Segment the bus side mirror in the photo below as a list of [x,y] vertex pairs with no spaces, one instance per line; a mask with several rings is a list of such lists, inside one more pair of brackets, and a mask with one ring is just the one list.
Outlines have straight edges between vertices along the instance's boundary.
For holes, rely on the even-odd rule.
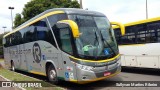
[[125,35],[125,26],[121,23],[115,22],[111,22],[111,25],[115,25],[120,27],[121,31],[121,34],[122,36]]
[[72,31],[73,35],[74,38],[78,38],[80,35],[78,27],[78,25],[76,24],[77,23],[71,20],[60,20],[62,21],[58,21],[58,23],[65,24],[69,25]]

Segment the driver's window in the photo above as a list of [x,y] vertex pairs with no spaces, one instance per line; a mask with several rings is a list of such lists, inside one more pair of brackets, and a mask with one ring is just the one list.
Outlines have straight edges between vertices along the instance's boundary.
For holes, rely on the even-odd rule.
[[73,54],[72,46],[71,41],[71,35],[68,27],[64,28],[61,28],[60,31],[59,35],[60,37],[60,44],[61,42],[60,48],[64,51],[70,54]]

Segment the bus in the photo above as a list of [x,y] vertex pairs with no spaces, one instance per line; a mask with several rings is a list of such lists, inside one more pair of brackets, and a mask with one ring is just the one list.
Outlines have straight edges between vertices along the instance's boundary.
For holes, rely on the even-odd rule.
[[160,67],[160,52],[159,54],[160,48],[160,17],[155,17],[157,18],[154,18],[138,21],[125,24],[124,24],[126,32],[127,33],[123,36],[120,35],[119,28],[117,27],[114,28],[115,35],[117,42],[119,45],[120,54],[122,55],[121,58],[121,62],[122,66],[127,67],[133,67],[153,69],[159,69]]
[[82,84],[85,83],[100,80],[111,77],[118,74],[121,71],[120,56],[117,44],[111,24],[120,25],[122,34],[124,34],[124,25],[120,23],[114,22],[110,22],[104,14],[98,12],[79,9],[68,8],[56,8],[54,9],[49,9],[29,20],[23,24],[19,26],[9,33],[3,37],[4,55],[5,62],[6,66],[12,70],[12,71],[16,70],[20,70],[31,73],[46,76],[49,78],[47,79],[55,84],[62,80],[69,81]]

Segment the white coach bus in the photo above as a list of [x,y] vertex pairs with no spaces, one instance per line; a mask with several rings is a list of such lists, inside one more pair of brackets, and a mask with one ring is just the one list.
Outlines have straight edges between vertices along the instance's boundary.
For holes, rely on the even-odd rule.
[[[64,80],[79,83],[85,83],[93,81],[101,80],[116,75],[121,71],[120,56],[116,40],[114,34],[113,30],[109,21],[105,15],[101,13],[92,11],[77,9],[70,9],[59,8],[55,9],[51,9],[44,12],[26,22],[18,27],[14,30],[3,37],[4,53],[4,57],[6,66],[11,68],[11,70],[20,70],[36,74],[47,76],[49,80],[57,84],[59,80]],[[122,29],[121,31],[123,35],[125,33],[123,24],[112,22],[112,24],[118,24]]]
[[159,69],[160,67],[160,17],[156,17],[158,18],[155,18],[144,20],[139,21],[125,24],[125,26],[126,34],[123,36],[120,35],[119,28],[115,28],[115,31],[114,29],[116,39],[119,45],[120,54],[122,55],[121,59],[122,63],[122,66],[131,67],[148,68],[152,68]]

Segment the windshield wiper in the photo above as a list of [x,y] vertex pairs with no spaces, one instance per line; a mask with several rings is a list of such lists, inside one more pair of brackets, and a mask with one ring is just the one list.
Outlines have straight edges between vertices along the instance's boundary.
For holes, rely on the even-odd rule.
[[[95,29],[95,38],[98,43],[98,47],[100,45],[98,39],[98,37]],[[98,50],[96,47],[96,53],[95,57],[97,60],[97,56]],[[95,43],[95,42],[94,41],[94,43]]]
[[103,36],[101,30],[100,32],[102,39],[102,40],[105,44],[106,41],[106,43],[111,50],[114,54],[115,56],[116,54],[116,53],[107,41],[108,40],[105,40]]

